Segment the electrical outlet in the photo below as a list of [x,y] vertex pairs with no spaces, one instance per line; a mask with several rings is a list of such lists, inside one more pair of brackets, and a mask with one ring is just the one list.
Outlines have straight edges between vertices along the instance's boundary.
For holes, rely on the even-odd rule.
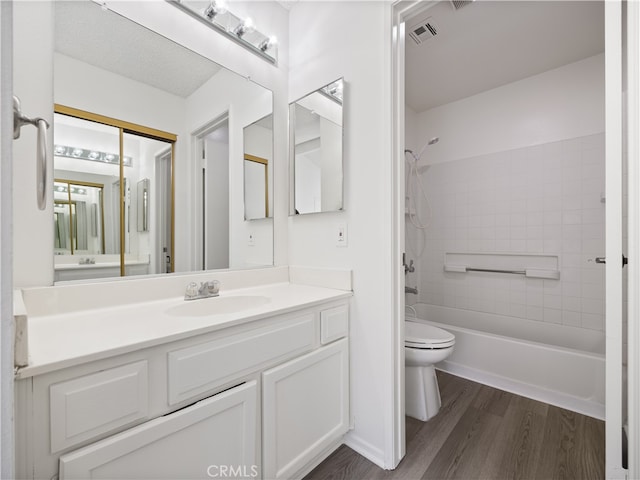
[[248,236],[248,246],[254,246],[255,244],[255,238],[253,234],[254,233],[249,233]]
[[347,233],[347,226],[345,223],[341,223],[337,225],[336,238],[336,245],[339,247],[346,247],[348,242]]

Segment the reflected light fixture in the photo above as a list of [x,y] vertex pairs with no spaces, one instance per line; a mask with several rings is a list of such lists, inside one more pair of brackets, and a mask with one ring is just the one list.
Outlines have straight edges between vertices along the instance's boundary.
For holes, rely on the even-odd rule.
[[[98,151],[94,150],[62,145],[54,145],[54,154],[55,156],[85,160],[105,163],[110,164],[119,164],[119,155],[117,154]],[[132,157],[128,156],[124,156],[124,160],[123,162],[124,166],[133,166]]]
[[344,80],[340,79],[320,89],[320,92],[337,103],[342,105],[343,101],[343,81]]

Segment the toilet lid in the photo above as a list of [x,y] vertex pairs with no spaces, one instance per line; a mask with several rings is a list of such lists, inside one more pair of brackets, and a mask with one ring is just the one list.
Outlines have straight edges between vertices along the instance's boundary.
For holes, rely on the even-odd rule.
[[452,333],[434,326],[410,321],[405,321],[405,345],[410,347],[419,348],[445,348],[455,344],[455,337]]

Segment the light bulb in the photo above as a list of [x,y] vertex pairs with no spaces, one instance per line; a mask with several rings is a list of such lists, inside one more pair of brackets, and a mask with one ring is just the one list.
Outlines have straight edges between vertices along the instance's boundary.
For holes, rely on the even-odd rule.
[[232,31],[240,38],[246,34],[255,31],[255,26],[252,19],[248,17],[239,25]]
[[277,37],[275,36],[270,36],[270,37],[264,40],[259,44],[258,48],[263,52],[264,52],[277,45]]
[[211,21],[218,15],[223,15],[228,11],[227,6],[225,1],[219,0],[213,0],[210,4],[204,11],[204,16]]

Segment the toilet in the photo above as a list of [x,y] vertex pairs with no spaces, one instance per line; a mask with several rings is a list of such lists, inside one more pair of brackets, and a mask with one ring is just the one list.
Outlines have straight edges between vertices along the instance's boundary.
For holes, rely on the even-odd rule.
[[455,342],[455,336],[449,332],[434,326],[405,320],[405,414],[423,421],[427,421],[438,413],[441,405],[441,399],[435,371],[434,364],[444,360],[452,353]]

